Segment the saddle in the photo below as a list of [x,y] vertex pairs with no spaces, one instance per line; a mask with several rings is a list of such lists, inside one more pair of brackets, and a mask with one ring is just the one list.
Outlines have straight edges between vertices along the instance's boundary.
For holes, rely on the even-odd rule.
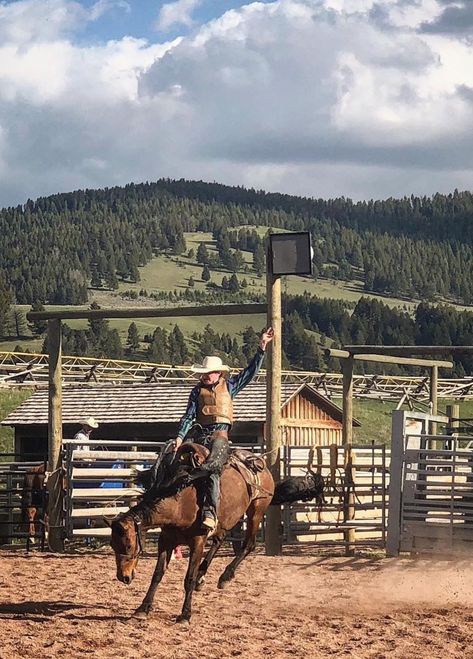
[[[184,443],[178,449],[175,460],[193,467],[197,469],[205,462],[210,452],[207,448],[199,444],[189,443]],[[252,473],[257,474],[265,469],[265,463],[263,458],[245,449],[235,449],[231,451],[226,467],[231,466],[238,466],[239,463],[243,464]]]
[[[201,478],[208,475],[201,468],[207,459],[210,453],[209,449],[200,444],[186,442],[181,445],[173,458],[169,453],[170,461],[165,460],[161,461],[154,484],[148,483],[142,472],[138,478],[146,489],[158,491],[160,495],[174,493]],[[238,471],[249,487],[251,492],[259,487],[259,474],[266,466],[263,458],[254,454],[247,450],[238,449],[231,452],[224,469],[233,468]]]
[[263,471],[266,465],[264,459],[260,456],[256,455],[250,451],[243,449],[236,449],[231,452],[230,459],[230,464],[232,464],[235,460],[243,463],[249,470],[255,474],[257,474]]

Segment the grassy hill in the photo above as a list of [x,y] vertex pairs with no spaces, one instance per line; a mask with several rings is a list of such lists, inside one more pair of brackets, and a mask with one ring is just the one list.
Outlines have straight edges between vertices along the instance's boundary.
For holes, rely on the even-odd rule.
[[[210,254],[216,254],[215,242],[211,233],[197,232],[184,233],[187,250],[185,255],[175,256],[164,254],[154,257],[144,266],[139,268],[140,281],[136,283],[120,281],[117,291],[89,289],[90,302],[94,300],[101,306],[109,308],[151,306],[164,306],[164,302],[153,300],[148,296],[162,292],[186,291],[190,277],[194,280],[193,290],[205,291],[208,284],[201,279],[203,266],[196,262],[195,254],[200,243],[204,243]],[[363,296],[378,299],[392,307],[412,311],[419,301],[376,295],[366,295],[361,281],[346,282],[322,278],[315,280],[310,277],[283,277],[282,288],[284,294],[300,294],[306,291],[321,298],[341,300],[352,306]],[[210,321],[216,332],[226,332],[238,338],[247,326],[252,326],[257,330],[265,326],[266,320],[263,314],[247,316],[209,317],[153,319],[139,319],[135,321],[141,336],[152,333],[156,327],[171,329],[177,323],[187,338],[195,331],[200,332]],[[240,282],[246,278],[249,292],[264,295],[266,286],[264,275],[260,277],[251,269],[252,257],[251,252],[242,252],[249,271],[242,269],[237,274]],[[33,337],[27,330],[20,338],[11,337],[0,342],[0,351],[12,351],[19,345],[27,351],[40,352],[43,340]],[[123,343],[126,339],[130,319],[116,319],[110,321],[110,327],[118,329]],[[223,277],[233,274],[224,269],[211,271],[210,283],[220,286]],[[82,328],[86,326],[86,320],[66,321],[71,328]],[[267,232],[267,227],[256,227],[262,236]],[[25,313],[31,308],[26,305],[16,306]],[[49,309],[71,308],[66,306],[48,305]],[[195,257],[189,258],[188,254],[192,250]],[[81,308],[89,305],[79,305],[74,308]],[[139,294],[146,290],[146,297]]]

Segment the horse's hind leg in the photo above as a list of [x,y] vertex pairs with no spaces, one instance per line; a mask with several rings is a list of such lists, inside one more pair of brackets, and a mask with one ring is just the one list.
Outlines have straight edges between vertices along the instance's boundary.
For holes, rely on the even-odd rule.
[[241,549],[237,555],[226,568],[219,579],[218,588],[223,589],[227,583],[234,578],[236,569],[239,565],[250,552],[254,550],[256,543],[256,535],[265,511],[267,507],[267,503],[266,499],[260,499],[251,503],[247,513],[247,528],[244,540]]
[[144,598],[142,603],[136,610],[133,615],[140,618],[145,617],[151,611],[156,590],[163,577],[171,558],[172,552],[176,544],[172,538],[164,532],[162,532],[159,539],[158,546],[158,559],[149,588]]
[[190,554],[188,568],[185,579],[185,598],[181,614],[177,617],[176,622],[189,622],[191,617],[192,596],[196,585],[198,568],[201,561],[205,544],[205,535],[198,536],[194,536],[191,541],[189,546],[190,550]]
[[221,546],[226,534],[226,531],[221,530],[213,536],[212,541],[212,545],[200,565],[198,571],[195,590],[199,591],[202,589],[205,581],[205,576],[209,568],[211,563],[215,556],[217,552]]

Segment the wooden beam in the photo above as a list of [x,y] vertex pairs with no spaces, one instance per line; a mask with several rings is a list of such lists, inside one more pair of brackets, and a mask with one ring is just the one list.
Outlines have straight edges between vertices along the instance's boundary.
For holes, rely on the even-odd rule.
[[342,425],[339,421],[333,420],[311,419],[283,418],[281,421],[281,427],[285,427],[321,429],[334,429],[338,430],[342,429]]
[[373,354],[353,352],[353,354],[347,350],[343,350],[328,348],[323,351],[327,356],[334,357],[341,359],[348,359],[351,357],[356,361],[361,361],[407,365],[430,368],[434,367],[447,368],[453,368],[453,361],[420,359],[384,354]]
[[62,350],[61,320],[55,319],[48,322],[49,375],[48,404],[49,411],[48,436],[48,470],[50,474],[47,482],[48,492],[48,512],[49,524],[48,543],[51,550],[57,552],[64,552],[64,544],[62,524],[63,500],[62,465],[61,451],[62,445]]
[[344,349],[354,355],[361,354],[372,353],[380,355],[398,355],[402,356],[417,355],[455,354],[466,353],[473,353],[473,346],[401,346],[357,345],[346,345]]
[[109,309],[105,308],[99,309],[82,309],[36,312],[28,312],[27,317],[29,321],[60,319],[79,319],[144,318],[152,317],[156,318],[165,317],[200,316],[221,315],[262,314],[267,313],[267,305],[259,303],[251,304],[234,304],[170,308],[135,308]]
[[[282,325],[281,302],[281,280],[279,276],[274,276],[267,272],[268,325],[274,328],[275,337],[268,347],[266,382],[267,390],[267,434],[266,439],[267,465],[271,472],[276,484],[280,479],[281,414],[281,381],[282,347],[281,339]],[[281,524],[281,506],[269,506],[266,515],[265,542],[266,554],[271,556],[280,555],[282,551]]]

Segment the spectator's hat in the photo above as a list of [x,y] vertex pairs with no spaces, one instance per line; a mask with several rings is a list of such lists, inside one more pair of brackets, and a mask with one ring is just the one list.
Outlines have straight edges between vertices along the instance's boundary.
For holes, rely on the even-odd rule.
[[93,429],[97,429],[99,426],[98,422],[92,417],[88,417],[86,418],[85,418],[80,421],[80,425],[85,426],[87,426]]
[[205,374],[212,372],[228,372],[230,369],[230,367],[222,362],[221,358],[217,356],[207,356],[203,358],[202,364],[192,364],[191,370],[195,373]]

